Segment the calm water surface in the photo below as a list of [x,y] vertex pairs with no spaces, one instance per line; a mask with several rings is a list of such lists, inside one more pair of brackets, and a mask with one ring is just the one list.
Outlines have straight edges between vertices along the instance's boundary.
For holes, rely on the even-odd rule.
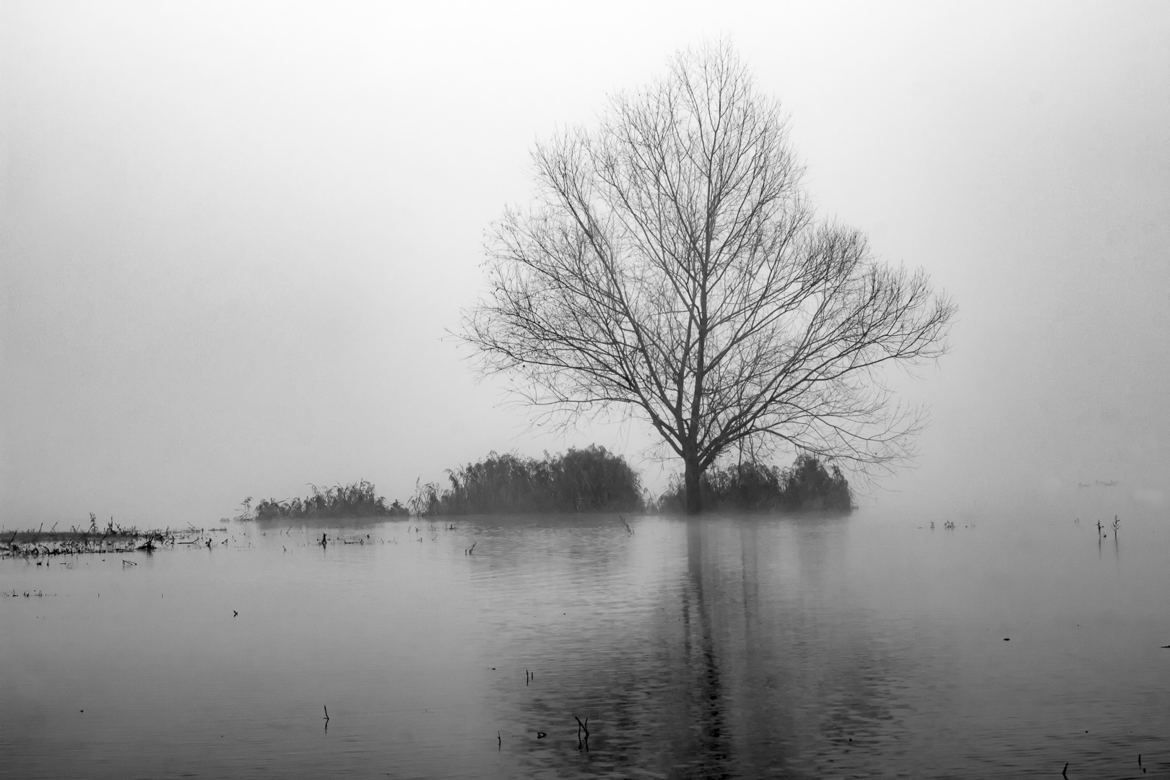
[[[149,555],[55,558],[46,566],[18,559],[0,564],[0,775],[15,778],[344,777],[1058,777],[1067,761],[1069,778],[1170,777],[1170,649],[1170,528],[1157,513],[1128,518],[1119,535],[1099,540],[1093,518],[1059,512],[955,520],[957,527],[863,510],[846,517],[630,518],[632,535],[616,516],[399,521],[347,528],[232,525],[213,549],[182,547]],[[573,715],[588,719],[588,751]],[[315,544],[323,532],[352,543]]]

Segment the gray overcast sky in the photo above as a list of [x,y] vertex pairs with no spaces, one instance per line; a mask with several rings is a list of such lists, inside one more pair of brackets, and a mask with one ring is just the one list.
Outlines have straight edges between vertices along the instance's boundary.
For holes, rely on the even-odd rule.
[[764,89],[783,103],[818,211],[866,231],[876,252],[890,262],[923,267],[960,305],[951,354],[904,384],[907,400],[931,404],[935,422],[921,440],[919,465],[882,481],[866,501],[910,501],[935,509],[984,502],[987,496],[1063,490],[1079,481],[1113,479],[1150,512],[1167,508],[1170,488],[1170,2],[926,3],[69,3],[0,1],[0,436],[0,526],[87,522],[88,511],[143,525],[215,522],[246,497],[304,495],[307,484],[372,479],[386,496],[408,498],[413,486],[494,449],[533,454],[597,440],[627,455],[656,487],[675,466],[657,462],[642,424],[607,425],[562,435],[529,426],[527,412],[502,395],[499,381],[478,381],[462,349],[445,334],[480,293],[483,230],[510,204],[526,204],[533,193],[529,151],[561,126],[593,123],[611,93],[657,78],[676,49],[727,35]]

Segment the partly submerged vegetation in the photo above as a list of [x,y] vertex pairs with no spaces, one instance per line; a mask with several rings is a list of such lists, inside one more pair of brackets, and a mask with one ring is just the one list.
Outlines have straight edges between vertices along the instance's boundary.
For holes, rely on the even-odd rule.
[[103,528],[98,525],[96,515],[91,512],[89,528],[72,526],[69,530],[58,530],[55,525],[48,530],[43,528],[7,531],[0,535],[0,558],[38,558],[42,556],[72,555],[88,553],[128,553],[136,551],[151,552],[162,547],[177,544],[193,544],[203,539],[204,529],[170,530],[140,530],[135,527],[116,524],[112,517]]
[[444,515],[541,512],[564,513],[607,511],[640,511],[644,505],[639,477],[623,458],[595,445],[582,449],[571,448],[565,453],[536,459],[492,452],[482,460],[448,471],[449,488],[443,489],[434,483],[421,484],[410,502],[412,511],[421,515]]
[[410,511],[396,500],[387,506],[384,497],[376,495],[374,485],[367,480],[345,485],[336,485],[323,490],[311,484],[312,494],[305,497],[281,500],[269,499],[262,500],[251,513],[251,498],[245,499],[243,518],[252,518],[260,520],[277,519],[385,517],[407,516]]
[[[304,498],[261,500],[253,510],[251,497],[244,500],[240,520],[326,519],[484,514],[685,511],[685,488],[680,477],[657,502],[642,491],[639,476],[623,458],[595,445],[537,459],[493,452],[483,459],[447,472],[449,488],[433,483],[420,484],[406,505],[396,500],[388,504],[368,480],[321,489],[312,484],[312,493]],[[827,469],[814,455],[800,454],[790,468],[780,469],[751,461],[707,470],[701,482],[703,504],[710,509],[754,511],[851,510],[851,492],[845,477],[835,465]],[[109,522],[101,527],[91,512],[89,527],[8,531],[0,532],[0,557],[32,557],[86,553],[149,551],[173,545],[213,544],[205,529],[143,531]],[[1115,536],[1120,521],[1114,520]]]
[[[491,453],[487,458],[448,472],[450,488],[442,489],[435,483],[421,484],[408,504],[411,512],[420,515],[441,515],[542,512],[565,513],[596,511],[685,511],[685,489],[681,478],[676,478],[667,492],[656,501],[644,495],[638,475],[622,457],[609,453],[604,447],[592,446],[538,459]],[[701,483],[703,505],[712,509],[751,511],[850,510],[853,505],[849,484],[837,465],[826,468],[814,455],[800,454],[791,467],[784,469],[751,462],[707,470]]]
[[[712,509],[751,511],[850,510],[853,506],[851,491],[845,477],[835,464],[828,469],[813,455],[801,453],[790,468],[782,469],[752,461],[706,470],[700,481],[703,506]],[[677,477],[658,503],[661,511],[682,512],[685,508],[685,485]]]
[[[321,489],[313,484],[311,496],[283,500],[265,499],[252,508],[251,498],[245,499],[240,519],[322,519],[483,514],[685,511],[685,488],[680,477],[656,501],[642,490],[639,476],[624,458],[597,445],[536,458],[491,452],[484,459],[447,471],[448,487],[435,482],[418,483],[413,496],[404,504],[377,496],[373,483],[365,481]],[[712,509],[753,511],[848,510],[852,508],[851,489],[837,465],[827,468],[813,455],[801,454],[790,468],[782,469],[752,461],[707,470],[701,483],[703,505]]]

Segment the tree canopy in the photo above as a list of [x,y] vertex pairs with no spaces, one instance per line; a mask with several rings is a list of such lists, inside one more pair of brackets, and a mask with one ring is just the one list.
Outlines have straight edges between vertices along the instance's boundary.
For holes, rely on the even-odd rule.
[[897,405],[877,372],[884,363],[910,364],[942,355],[953,304],[932,291],[927,274],[889,266],[874,258],[862,233],[816,217],[800,185],[802,170],[791,150],[779,103],[758,93],[751,75],[731,48],[724,43],[678,54],[664,79],[639,92],[615,96],[598,128],[570,130],[533,151],[538,202],[531,210],[508,210],[489,232],[487,265],[491,291],[468,313],[461,335],[481,352],[485,370],[514,373],[524,398],[546,409],[576,414],[603,407],[623,409],[647,420],[684,464],[687,510],[700,511],[700,475],[733,446],[765,447],[780,442],[816,456],[870,466],[905,456],[922,418]]

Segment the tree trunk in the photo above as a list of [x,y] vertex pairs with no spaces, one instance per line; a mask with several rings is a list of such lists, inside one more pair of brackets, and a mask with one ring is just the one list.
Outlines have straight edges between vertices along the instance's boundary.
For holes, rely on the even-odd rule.
[[698,458],[692,456],[684,458],[685,468],[685,509],[687,515],[698,515],[702,509],[700,482],[701,471],[699,465]]

